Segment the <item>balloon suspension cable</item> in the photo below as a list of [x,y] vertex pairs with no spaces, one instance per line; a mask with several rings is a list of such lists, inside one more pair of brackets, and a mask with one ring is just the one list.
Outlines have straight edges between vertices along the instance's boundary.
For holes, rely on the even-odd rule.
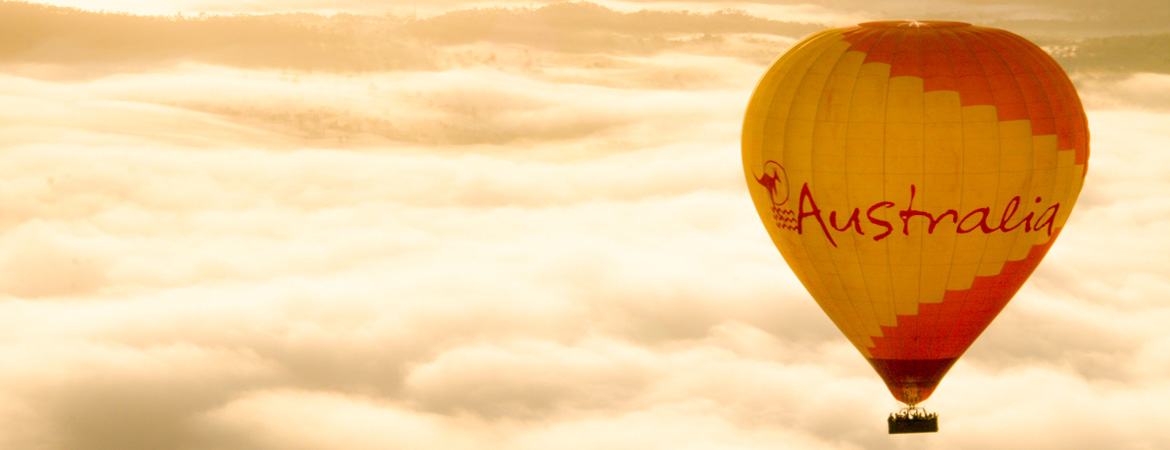
[[938,431],[937,414],[928,412],[920,406],[914,405],[906,405],[902,409],[895,413],[891,413],[888,419],[888,426],[889,434],[924,433]]

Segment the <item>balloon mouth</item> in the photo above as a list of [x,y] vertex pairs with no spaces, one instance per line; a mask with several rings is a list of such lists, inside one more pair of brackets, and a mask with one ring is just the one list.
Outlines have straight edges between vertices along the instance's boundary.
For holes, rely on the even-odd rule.
[[860,23],[858,26],[870,28],[947,28],[970,27],[970,23],[951,21],[921,21],[912,20],[908,21],[877,21]]
[[868,358],[869,362],[881,377],[896,400],[911,406],[914,406],[928,399],[944,376],[957,360],[957,357],[936,359],[894,359]]

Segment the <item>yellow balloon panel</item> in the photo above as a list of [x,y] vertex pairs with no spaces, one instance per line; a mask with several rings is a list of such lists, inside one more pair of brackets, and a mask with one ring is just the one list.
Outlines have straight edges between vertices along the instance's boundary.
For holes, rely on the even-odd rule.
[[743,138],[744,169],[753,199],[771,237],[791,268],[831,319],[882,374],[899,400],[915,402],[925,398],[955,359],[965,351],[1032,272],[1067,219],[1081,187],[1088,157],[1087,123],[1076,92],[1059,66],[1038,47],[1006,31],[955,23],[881,22],[819,33],[805,39],[771,65],[752,96],[745,118]]

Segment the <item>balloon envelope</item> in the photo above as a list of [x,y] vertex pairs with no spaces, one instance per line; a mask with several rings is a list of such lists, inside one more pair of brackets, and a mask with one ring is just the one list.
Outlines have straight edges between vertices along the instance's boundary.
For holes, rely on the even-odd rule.
[[747,108],[742,137],[744,169],[753,201],[774,243],[792,270],[834,323],[869,361],[898,400],[913,405],[929,397],[943,376],[1009,301],[1047,252],[1069,217],[1087,172],[1088,136],[1086,116],[1073,86],[1059,65],[1039,47],[1010,32],[955,22],[876,22],[816,33],[797,43],[770,66],[754,91]]

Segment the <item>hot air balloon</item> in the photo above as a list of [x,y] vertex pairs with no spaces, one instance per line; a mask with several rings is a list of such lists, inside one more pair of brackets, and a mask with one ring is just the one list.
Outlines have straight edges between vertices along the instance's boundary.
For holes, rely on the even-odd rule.
[[1059,65],[1039,47],[1012,32],[956,22],[900,21],[867,23],[819,32],[796,43],[769,66],[750,98],[741,135],[744,170],[754,204],[780,254],[821,308],[875,369],[904,410],[890,416],[890,432],[937,431],[936,416],[919,408],[954,364],[997,315],[1038,265],[1065,225],[1083,184],[1089,155],[1087,120],[1075,88]]

